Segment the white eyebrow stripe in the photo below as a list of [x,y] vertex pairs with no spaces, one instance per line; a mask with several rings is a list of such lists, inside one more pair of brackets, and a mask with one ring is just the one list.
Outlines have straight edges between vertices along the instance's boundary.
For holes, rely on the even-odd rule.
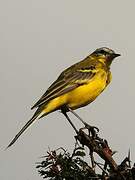
[[107,52],[112,53],[114,53],[114,51],[108,48],[104,47],[102,49]]

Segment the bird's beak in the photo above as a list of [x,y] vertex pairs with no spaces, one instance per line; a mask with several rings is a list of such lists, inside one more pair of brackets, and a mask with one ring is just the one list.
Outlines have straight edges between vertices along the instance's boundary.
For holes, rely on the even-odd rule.
[[114,57],[112,58],[115,58],[122,55],[114,53],[112,56]]

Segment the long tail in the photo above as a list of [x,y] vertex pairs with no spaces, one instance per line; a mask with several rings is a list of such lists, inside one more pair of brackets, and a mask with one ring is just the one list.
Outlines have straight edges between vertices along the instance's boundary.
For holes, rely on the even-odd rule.
[[38,109],[37,110],[33,116],[23,127],[19,132],[18,134],[17,132],[17,134],[7,147],[6,149],[13,145],[25,130],[37,119],[40,118],[43,114],[40,108]]

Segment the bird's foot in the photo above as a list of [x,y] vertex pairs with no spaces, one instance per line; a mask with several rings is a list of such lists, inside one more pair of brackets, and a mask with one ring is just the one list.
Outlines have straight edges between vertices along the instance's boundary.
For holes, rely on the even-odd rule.
[[97,137],[97,133],[99,132],[99,128],[98,128],[94,126],[92,126],[85,122],[85,124],[84,122],[85,127],[81,129],[87,129],[89,133],[89,137],[90,135],[94,138]]

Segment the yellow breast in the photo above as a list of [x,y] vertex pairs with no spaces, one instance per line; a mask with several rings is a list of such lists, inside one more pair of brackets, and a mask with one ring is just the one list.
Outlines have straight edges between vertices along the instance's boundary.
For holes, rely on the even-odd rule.
[[88,82],[89,83],[83,85],[68,93],[68,98],[67,96],[68,102],[68,106],[72,108],[73,109],[75,109],[86,105],[90,103],[95,100],[96,97],[105,89],[107,80],[107,73],[104,71],[100,71],[102,72],[97,73],[93,79]]

